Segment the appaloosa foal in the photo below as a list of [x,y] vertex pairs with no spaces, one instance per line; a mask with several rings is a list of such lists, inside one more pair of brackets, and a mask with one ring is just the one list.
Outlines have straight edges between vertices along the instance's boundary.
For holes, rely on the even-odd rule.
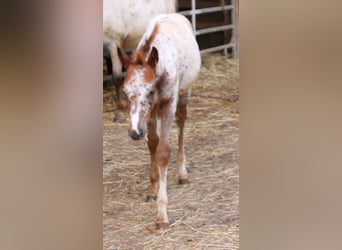
[[[152,19],[136,50],[128,57],[119,47],[118,52],[121,62],[127,70],[124,85],[124,90],[128,98],[130,106],[130,125],[129,134],[135,141],[144,138],[147,132],[148,144],[151,156],[150,183],[147,199],[157,199],[158,212],[157,221],[157,228],[166,229],[169,224],[167,209],[168,202],[166,189],[167,177],[167,167],[170,157],[170,132],[173,118],[176,114],[179,136],[177,162],[179,177],[179,184],[185,184],[189,183],[187,175],[183,142],[183,132],[187,111],[187,106],[191,84],[196,78],[200,70],[201,60],[199,49],[193,34],[191,26],[187,19],[183,16],[178,14],[159,15]],[[157,187],[159,179],[159,190],[157,196]]]

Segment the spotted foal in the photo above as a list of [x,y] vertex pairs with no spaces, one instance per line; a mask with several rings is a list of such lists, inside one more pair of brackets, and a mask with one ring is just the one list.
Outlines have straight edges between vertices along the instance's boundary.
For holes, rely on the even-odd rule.
[[[178,14],[159,15],[152,19],[136,50],[128,57],[119,47],[118,52],[121,62],[127,70],[124,82],[124,91],[128,98],[130,106],[130,121],[129,136],[135,140],[146,138],[151,158],[150,178],[151,182],[149,187],[147,200],[157,199],[158,212],[157,223],[157,229],[166,229],[169,224],[167,212],[167,168],[170,158],[170,133],[173,119],[176,115],[176,121],[179,129],[177,161],[179,184],[188,184],[189,180],[187,175],[183,142],[184,126],[187,114],[187,107],[191,84],[196,79],[200,69],[201,61],[198,46],[192,32],[191,26],[186,18]],[[159,189],[157,194],[158,184]]]

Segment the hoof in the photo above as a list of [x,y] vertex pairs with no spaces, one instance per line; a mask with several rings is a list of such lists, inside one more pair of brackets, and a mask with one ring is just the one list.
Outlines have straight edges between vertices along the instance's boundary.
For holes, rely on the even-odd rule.
[[148,202],[153,200],[156,201],[157,200],[157,196],[155,195],[147,195],[146,200]]
[[167,230],[169,226],[169,223],[168,223],[162,222],[164,223],[156,223],[156,229],[159,230]]
[[183,178],[185,179],[179,179],[179,185],[185,185],[190,184],[190,182],[188,178]]

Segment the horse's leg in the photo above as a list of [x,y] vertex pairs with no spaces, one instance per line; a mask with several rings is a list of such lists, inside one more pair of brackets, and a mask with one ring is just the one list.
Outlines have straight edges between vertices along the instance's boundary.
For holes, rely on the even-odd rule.
[[[106,48],[108,47],[104,47],[103,50],[103,57],[105,64],[103,65],[104,69],[103,68],[103,73],[108,75],[112,75],[112,64],[110,56],[110,51]],[[109,81],[105,81],[103,86],[104,86],[105,89],[108,89],[112,87],[113,83],[112,81],[108,82]],[[105,69],[106,67],[106,71]]]
[[187,175],[186,166],[186,159],[184,151],[183,137],[184,131],[184,126],[187,115],[187,106],[189,95],[190,89],[188,93],[182,94],[179,98],[177,106],[176,115],[176,121],[179,129],[178,138],[178,148],[177,161],[179,184],[188,184],[190,183]]
[[115,112],[113,121],[123,122],[124,120],[124,116],[123,111],[126,106],[125,96],[122,89],[123,85],[122,76],[121,77],[122,71],[122,67],[117,51],[117,47],[114,42],[108,46],[108,48],[110,52],[112,63],[112,81],[115,87],[116,99],[116,112]]
[[148,145],[150,153],[151,162],[150,169],[150,180],[151,182],[149,188],[147,197],[147,201],[154,200],[158,199],[157,198],[157,187],[159,175],[158,174],[158,163],[156,157],[156,153],[159,140],[159,136],[158,136],[156,131],[157,127],[156,110],[154,109],[151,114],[151,117],[147,125],[148,127]]
[[173,118],[173,114],[171,105],[172,99],[159,105],[158,115],[160,118],[160,134],[159,143],[157,149],[157,155],[159,170],[159,188],[157,200],[158,211],[156,227],[160,230],[167,229],[169,224],[167,212],[167,206],[168,202],[167,193],[167,166],[170,159],[171,149],[169,140],[171,127]]

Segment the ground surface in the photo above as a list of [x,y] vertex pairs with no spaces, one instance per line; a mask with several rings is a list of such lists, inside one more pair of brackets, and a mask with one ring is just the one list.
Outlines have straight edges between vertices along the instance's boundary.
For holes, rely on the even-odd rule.
[[112,123],[113,114],[112,95],[110,91],[104,90],[103,136],[103,180],[104,184],[103,213],[103,223],[104,249],[239,249],[239,153],[238,149],[239,135],[238,123],[239,119],[239,74],[238,61],[229,59],[221,54],[210,54],[203,57],[201,72],[198,81],[193,85],[192,96],[188,108],[188,117],[185,127],[185,152],[187,156],[187,167],[189,178],[192,183],[188,186],[178,186],[177,181],[177,172],[175,161],[177,146],[177,128],[175,123],[172,130],[172,153],[168,171],[168,182],[167,186],[169,203],[168,212],[170,223],[169,229],[164,232],[155,232],[156,202],[145,202],[149,180],[149,157],[147,145],[144,141],[137,142],[130,139],[127,133],[128,123]]

